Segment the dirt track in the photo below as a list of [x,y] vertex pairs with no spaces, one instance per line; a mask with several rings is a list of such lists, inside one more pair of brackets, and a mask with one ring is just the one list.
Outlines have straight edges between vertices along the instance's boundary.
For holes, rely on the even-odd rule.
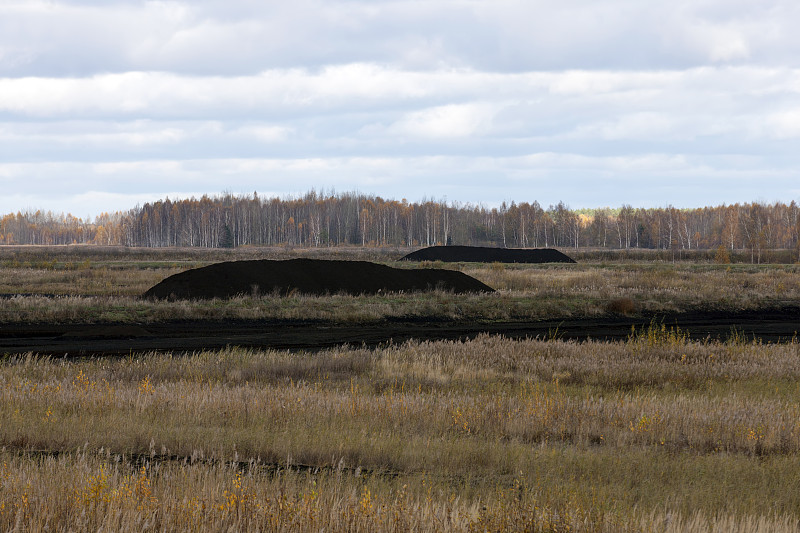
[[375,346],[380,344],[409,340],[468,339],[484,333],[514,338],[559,336],[564,339],[623,340],[630,334],[632,327],[645,327],[654,319],[669,326],[677,325],[695,339],[728,337],[733,329],[749,338],[757,337],[766,342],[787,341],[800,331],[800,307],[736,313],[691,313],[657,317],[636,317],[613,316],[596,319],[580,319],[527,322],[486,323],[419,320],[391,320],[359,325],[345,325],[317,322],[285,321],[198,321],[165,323],[141,326],[97,325],[0,325],[0,353],[8,354],[34,352],[57,356],[116,355],[155,350],[186,352],[234,346],[297,350],[314,350],[340,345]]

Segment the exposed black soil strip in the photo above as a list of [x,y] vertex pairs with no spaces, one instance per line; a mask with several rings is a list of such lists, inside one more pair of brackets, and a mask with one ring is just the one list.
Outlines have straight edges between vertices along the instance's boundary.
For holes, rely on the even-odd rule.
[[573,259],[555,249],[518,249],[460,246],[435,246],[418,250],[406,255],[400,260],[421,261],[466,262],[475,262],[490,263],[494,262],[507,263],[577,263]]
[[425,340],[467,340],[483,333],[517,339],[558,337],[567,340],[624,340],[631,334],[631,328],[644,329],[653,321],[679,327],[693,339],[727,339],[732,333],[748,339],[758,338],[766,342],[784,342],[792,339],[800,330],[800,307],[781,308],[737,313],[686,313],[656,317],[609,316],[601,318],[556,320],[529,322],[485,323],[419,319],[398,319],[354,325],[307,321],[192,321],[150,324],[136,330],[116,329],[108,325],[0,325],[0,354],[35,352],[57,356],[119,355],[157,350],[179,352],[187,352],[236,346],[259,349],[317,350],[341,345],[372,346],[412,339]]
[[109,450],[107,455],[95,450],[77,451],[75,449],[63,450],[35,449],[5,445],[4,451],[14,453],[19,457],[28,459],[35,458],[49,458],[91,456],[113,461],[123,467],[128,466],[135,474],[143,467],[148,468],[154,465],[170,463],[177,463],[185,465],[196,465],[229,467],[238,471],[271,476],[284,472],[300,472],[313,474],[324,473],[343,473],[391,478],[413,472],[384,468],[370,468],[357,465],[353,466],[345,463],[344,458],[336,465],[327,464],[317,465],[295,462],[277,462],[258,459],[246,460],[229,460],[170,454],[142,453],[127,452],[115,453]]
[[289,260],[260,260],[224,262],[186,271],[169,277],[147,291],[142,297],[164,299],[196,299],[229,298],[237,295],[264,294],[276,293],[283,295],[294,292],[316,295],[343,293],[355,295],[394,292],[414,292],[438,289],[458,293],[493,292],[492,288],[461,272],[441,269],[400,269],[364,261],[321,260],[309,259],[293,259]]

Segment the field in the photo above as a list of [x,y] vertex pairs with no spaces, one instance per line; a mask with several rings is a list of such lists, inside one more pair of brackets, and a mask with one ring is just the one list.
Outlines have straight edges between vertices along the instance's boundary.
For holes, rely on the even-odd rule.
[[[232,345],[208,350],[130,350],[123,356],[65,357],[56,353],[6,353],[0,370],[0,527],[4,530],[189,530],[534,531],[799,531],[800,523],[800,343],[797,339],[800,274],[796,265],[719,265],[708,262],[668,262],[607,259],[570,265],[435,265],[459,269],[500,290],[484,297],[443,293],[371,296],[243,296],[232,301],[180,302],[140,301],[134,297],[171,273],[225,259],[303,256],[370,259],[390,263],[403,251],[125,250],[69,247],[64,249],[0,248],[0,293],[17,295],[3,301],[0,324],[2,335],[46,328],[177,327],[182,324],[261,324],[266,328],[354,332],[411,323],[438,330],[546,323],[540,336],[458,335],[454,338],[281,349]],[[613,343],[565,335],[559,324],[642,323]],[[746,317],[783,315],[782,342],[768,343],[747,333]],[[683,329],[684,317],[731,317],[737,327],[716,338]],[[139,342],[122,334],[115,345]]]
[[[7,295],[0,314],[0,324],[39,323],[159,323],[167,320],[252,319],[320,320],[361,324],[395,317],[434,320],[522,321],[598,317],[614,311],[659,316],[680,313],[726,313],[797,306],[800,299],[800,264],[764,265],[681,262],[639,261],[586,261],[576,265],[536,265],[399,263],[395,260],[408,250],[362,249],[300,249],[296,250],[247,248],[234,250],[162,249],[134,249],[91,247],[0,247],[0,295]],[[431,267],[459,269],[498,290],[492,297],[440,293],[431,298],[412,294],[356,297],[336,295],[324,298],[293,295],[287,298],[252,298],[245,294],[241,299],[192,302],[141,301],[137,296],[168,276],[190,268],[227,260],[263,258],[274,259],[292,257],[371,260],[406,268]]]

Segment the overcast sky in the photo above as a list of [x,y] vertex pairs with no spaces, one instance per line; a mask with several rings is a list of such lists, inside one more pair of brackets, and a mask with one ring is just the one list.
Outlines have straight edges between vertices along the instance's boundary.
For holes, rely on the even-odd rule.
[[739,202],[800,200],[800,2],[793,0],[674,0],[666,3],[637,0],[351,0],[193,0],[188,2],[104,0],[0,0],[0,213],[40,209],[92,217],[104,211],[126,210],[142,202],[225,192],[285,196],[315,190],[353,191],[412,201],[430,198],[491,206],[504,201],[539,201],[544,207],[562,201],[573,208],[630,205],[688,207]]

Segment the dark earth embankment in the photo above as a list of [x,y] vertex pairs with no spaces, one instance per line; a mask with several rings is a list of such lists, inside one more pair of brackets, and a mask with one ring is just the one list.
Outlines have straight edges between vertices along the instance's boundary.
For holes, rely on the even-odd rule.
[[492,288],[461,272],[441,269],[400,269],[364,261],[320,260],[309,259],[293,259],[289,260],[259,260],[224,262],[186,271],[169,277],[148,290],[142,297],[160,299],[197,299],[230,298],[238,295],[263,294],[285,295],[294,292],[313,295],[321,295],[342,293],[355,295],[394,292],[417,292],[437,289],[457,293],[493,292]]
[[479,323],[481,322],[401,318],[358,324],[295,320],[202,320],[166,322],[135,327],[98,324],[38,324],[0,325],[0,354],[15,354],[31,352],[56,356],[81,356],[126,355],[159,350],[186,353],[237,346],[253,349],[282,349],[310,351],[342,345],[373,346],[410,340],[467,340],[481,334],[498,335],[513,339],[534,338],[559,338],[567,340],[625,341],[634,327],[638,332],[652,324],[678,327],[693,340],[734,338],[751,342],[754,337],[766,342],[786,342],[795,337],[800,328],[800,307],[784,307],[754,311],[678,313],[660,316],[615,316],[522,322]]
[[400,260],[421,261],[466,262],[475,262],[490,263],[494,262],[507,263],[577,263],[573,259],[555,249],[527,249],[499,248],[464,246],[434,246],[418,250],[406,255]]

